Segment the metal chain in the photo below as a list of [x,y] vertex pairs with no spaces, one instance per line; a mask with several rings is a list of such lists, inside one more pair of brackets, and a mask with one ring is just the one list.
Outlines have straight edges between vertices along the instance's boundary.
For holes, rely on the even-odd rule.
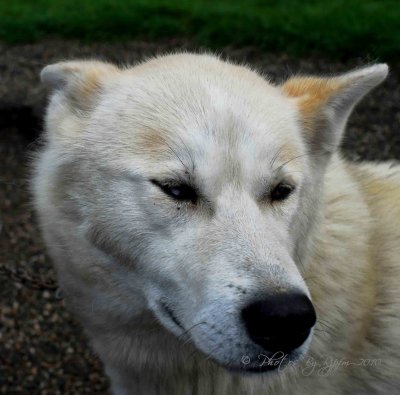
[[56,291],[56,297],[60,299],[62,297],[61,292],[56,282],[52,279],[46,279],[42,277],[29,274],[27,270],[20,268],[12,268],[0,263],[0,273],[8,277],[15,282],[17,282],[29,288],[37,290],[43,290]]

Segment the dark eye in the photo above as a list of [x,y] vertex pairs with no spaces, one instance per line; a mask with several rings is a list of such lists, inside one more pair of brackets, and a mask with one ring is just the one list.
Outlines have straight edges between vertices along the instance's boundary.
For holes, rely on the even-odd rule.
[[155,180],[152,180],[153,184],[157,185],[164,193],[178,201],[189,201],[193,203],[196,203],[198,196],[194,188],[186,184],[177,184],[161,183]]
[[283,182],[281,182],[273,189],[270,196],[272,201],[280,201],[284,200],[289,197],[289,196],[294,189],[294,186],[291,185]]

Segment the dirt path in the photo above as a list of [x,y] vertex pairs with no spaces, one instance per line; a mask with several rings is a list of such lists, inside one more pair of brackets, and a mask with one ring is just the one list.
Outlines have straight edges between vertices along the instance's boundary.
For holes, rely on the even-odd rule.
[[[110,60],[122,64],[136,62],[146,56],[181,48],[192,49],[187,45],[176,42],[158,44],[146,43],[83,45],[73,42],[48,41],[39,44],[11,47],[0,46],[0,262],[12,267],[22,268],[50,279],[55,278],[50,263],[44,252],[33,214],[29,204],[29,194],[26,181],[29,175],[29,152],[34,151],[41,123],[45,94],[39,83],[38,74],[43,65],[63,59],[93,57]],[[52,292],[32,290],[0,274],[0,394],[107,394],[107,382],[103,375],[99,361],[90,351],[80,328]],[[390,77],[386,83],[371,94],[357,109],[351,120],[343,147],[345,154],[354,159],[400,159],[400,92],[398,67],[394,66]],[[235,50],[227,48],[222,51],[223,55],[238,61],[246,61],[271,76],[273,80],[280,80],[292,72],[335,72],[350,69],[367,62],[357,59],[342,63],[333,63],[320,59],[298,60],[276,55],[263,54],[252,49]]]

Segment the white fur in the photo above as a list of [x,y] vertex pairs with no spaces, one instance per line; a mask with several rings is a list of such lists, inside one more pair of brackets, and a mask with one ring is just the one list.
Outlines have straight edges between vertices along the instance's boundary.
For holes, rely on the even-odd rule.
[[[103,360],[115,394],[289,394],[394,393],[399,387],[398,370],[399,340],[399,224],[400,204],[391,198],[400,197],[400,175],[398,167],[346,164],[336,152],[349,114],[361,97],[386,77],[387,65],[377,65],[329,79],[335,88],[317,103],[316,109],[307,101],[316,91],[299,96],[283,86],[273,86],[249,69],[223,62],[213,56],[184,54],[161,57],[125,70],[97,62],[68,62],[45,67],[41,78],[53,91],[46,119],[46,144],[38,158],[32,187],[46,243],[52,256],[70,309],[81,319],[94,348]],[[240,310],[259,295],[284,290],[298,290],[311,296],[319,319],[312,336],[298,349],[289,367],[262,375],[234,374],[224,368],[242,369],[244,356],[252,367],[262,363],[263,349],[251,341],[240,318]],[[189,177],[203,194],[197,205],[175,202],[152,183],[151,179],[164,180]],[[272,204],[265,193],[284,178],[297,186],[287,201]],[[310,358],[316,358],[321,367],[328,358],[344,359],[352,364],[325,375],[316,369],[310,373]],[[379,366],[361,367],[356,364],[361,358],[381,359]],[[162,301],[171,308],[185,330],[172,321],[161,306]],[[313,130],[302,121],[309,108],[313,108]],[[388,200],[397,216],[384,213],[383,199]],[[390,186],[373,186],[390,177]],[[384,230],[392,220],[390,233]]]

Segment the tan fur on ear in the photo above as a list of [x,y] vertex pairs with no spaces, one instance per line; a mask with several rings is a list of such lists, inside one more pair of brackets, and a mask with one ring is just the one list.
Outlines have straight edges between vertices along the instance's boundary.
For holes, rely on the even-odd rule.
[[118,72],[118,68],[114,65],[97,61],[72,61],[68,62],[63,62],[47,66],[41,71],[41,80],[47,87],[53,90],[64,91],[66,98],[70,100],[72,104],[82,110],[86,109],[92,103],[92,99],[96,92],[100,91],[102,82],[107,76]]
[[333,78],[303,77],[300,76],[291,78],[283,84],[282,89],[288,96],[297,99],[297,104],[299,108],[303,123],[308,127],[314,127],[315,119],[318,116],[319,110],[327,103],[329,99],[343,88],[343,82]]

